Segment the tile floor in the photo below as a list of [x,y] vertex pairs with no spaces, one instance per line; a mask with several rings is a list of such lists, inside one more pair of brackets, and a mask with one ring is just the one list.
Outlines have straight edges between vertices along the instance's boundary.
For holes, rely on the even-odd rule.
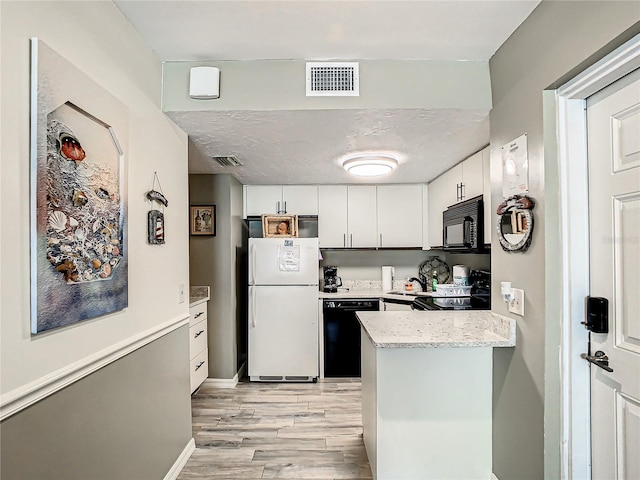
[[315,383],[262,383],[240,382],[235,389],[215,388],[204,383],[192,397],[193,433],[197,448],[179,476],[179,480],[210,478],[231,480],[270,479],[313,479],[317,480],[346,479],[371,479],[372,477],[362,438],[361,401],[361,379],[325,379]]

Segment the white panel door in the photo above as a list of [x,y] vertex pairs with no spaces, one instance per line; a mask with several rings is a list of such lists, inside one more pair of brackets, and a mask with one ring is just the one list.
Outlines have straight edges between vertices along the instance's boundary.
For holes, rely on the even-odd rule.
[[376,186],[348,186],[348,235],[347,237],[348,247],[378,247],[378,240],[376,218],[377,214],[376,207]]
[[343,185],[320,185],[318,188],[318,197],[319,201],[318,210],[318,230],[319,244],[321,248],[343,248],[347,246],[347,231],[348,227],[347,223],[348,219],[347,208],[348,199],[347,192],[347,186]]
[[319,376],[318,317],[318,289],[312,286],[249,286],[249,329],[248,373],[251,378],[261,376],[304,376],[315,377]]
[[640,292],[640,200],[640,69],[632,73],[587,100],[589,172],[590,270],[590,296],[607,298],[609,302],[609,334],[591,333],[591,356],[600,351],[607,355],[613,373],[591,364],[591,403],[592,479],[625,479],[632,480],[640,478]]
[[249,238],[249,284],[254,285],[318,285],[319,272],[318,245],[318,238]]
[[379,247],[422,247],[422,185],[418,184],[408,185],[377,185],[377,215],[379,242]]

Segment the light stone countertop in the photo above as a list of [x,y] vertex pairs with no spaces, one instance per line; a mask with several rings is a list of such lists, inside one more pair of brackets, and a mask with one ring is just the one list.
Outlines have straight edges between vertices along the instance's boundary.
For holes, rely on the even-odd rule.
[[197,305],[205,302],[210,299],[210,286],[190,286],[189,305],[190,308]]
[[475,347],[513,347],[516,343],[516,329],[515,320],[489,311],[473,310],[460,311],[398,311],[376,312],[358,312],[357,316],[364,330],[376,348],[452,348]]
[[[329,293],[322,291],[322,287],[320,287],[319,296],[320,299],[365,298],[387,298],[399,300],[405,300],[410,304],[417,295],[431,296],[433,292],[423,292],[415,290],[413,292],[414,295],[394,295],[382,290],[381,285],[381,281],[345,281],[343,287],[339,287],[337,293]],[[400,281],[395,281],[393,285],[393,291],[403,291],[404,282]]]

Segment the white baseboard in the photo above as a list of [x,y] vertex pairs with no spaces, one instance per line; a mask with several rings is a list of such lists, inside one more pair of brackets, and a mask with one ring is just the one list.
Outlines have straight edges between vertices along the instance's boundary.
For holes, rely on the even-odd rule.
[[499,480],[497,476],[493,473],[492,472],[490,480]]
[[237,373],[232,379],[226,379],[208,378],[202,383],[208,386],[219,388],[234,388],[238,384],[239,378]]
[[164,480],[176,480],[192,454],[195,450],[195,442],[192,437],[180,455],[176,460],[167,474],[165,475]]

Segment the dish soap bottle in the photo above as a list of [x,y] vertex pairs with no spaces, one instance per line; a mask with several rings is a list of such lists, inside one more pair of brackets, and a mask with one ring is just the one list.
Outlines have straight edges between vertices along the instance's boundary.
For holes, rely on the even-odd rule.
[[431,284],[432,290],[434,293],[437,289],[438,280],[437,275],[437,274],[434,270],[434,272],[432,276],[432,280]]

